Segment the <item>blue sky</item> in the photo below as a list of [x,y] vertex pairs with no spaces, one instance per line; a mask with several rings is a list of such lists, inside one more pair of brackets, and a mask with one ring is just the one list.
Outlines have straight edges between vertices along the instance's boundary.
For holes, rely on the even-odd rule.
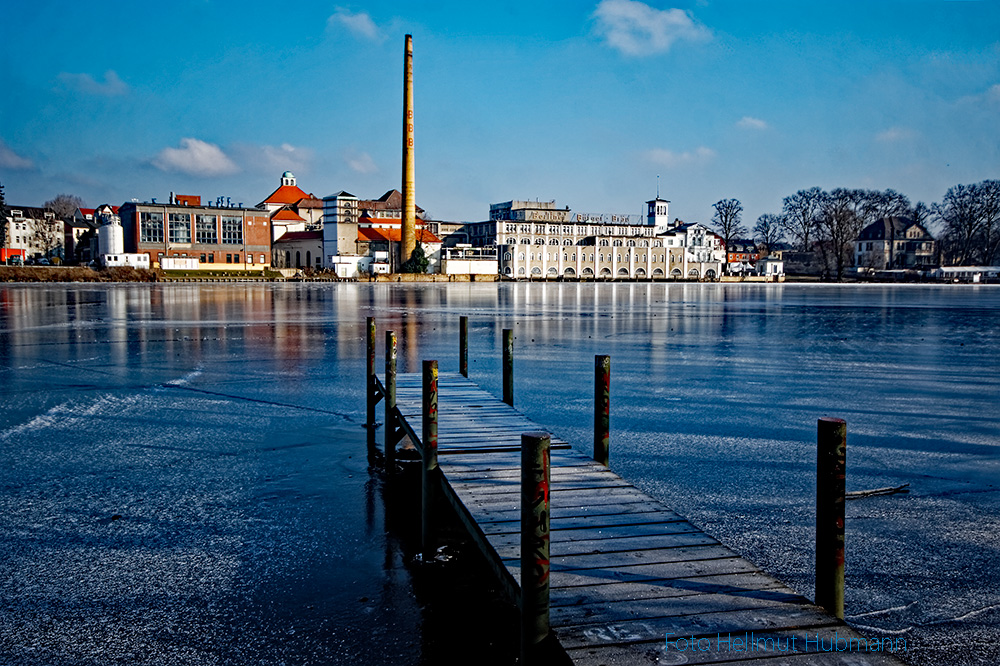
[[938,0],[809,2],[592,0],[585,2],[254,2],[179,0],[170,3],[88,2],[7,3],[0,54],[0,175],[9,204],[37,205],[61,192],[80,195],[89,205],[167,197],[170,191],[256,204],[273,191],[283,170],[293,170],[302,188],[321,197],[343,189],[368,199],[400,184],[402,36],[414,34],[417,202],[438,220],[486,220],[490,203],[513,199],[552,199],[577,211],[639,213],[657,186],[672,203],[671,216],[707,222],[718,199],[734,197],[744,202],[746,223],[781,208],[781,198],[808,186],[894,188],[916,201],[938,202],[949,186],[1000,177],[1000,2]]

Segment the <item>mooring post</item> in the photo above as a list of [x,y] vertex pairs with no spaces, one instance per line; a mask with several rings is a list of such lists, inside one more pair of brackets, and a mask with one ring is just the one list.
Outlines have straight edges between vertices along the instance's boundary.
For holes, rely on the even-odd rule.
[[503,329],[503,401],[512,407],[514,403],[513,392],[513,329]]
[[385,394],[385,421],[384,430],[385,468],[387,475],[395,474],[395,454],[397,426],[395,413],[396,405],[396,381],[397,347],[396,334],[392,331],[386,331],[384,388]]
[[460,316],[459,367],[460,372],[464,377],[468,377],[468,316]]
[[375,449],[376,411],[377,400],[376,391],[376,373],[375,369],[376,347],[376,327],[374,317],[367,317],[367,356],[366,389],[367,411],[366,420],[368,453],[370,460]]
[[818,420],[817,437],[816,533],[815,572],[815,602],[840,619],[844,618],[845,514],[846,432],[846,422],[841,419],[825,417]]
[[594,460],[607,467],[609,463],[610,417],[610,355],[595,355],[594,412]]
[[422,367],[423,375],[422,391],[423,405],[422,433],[421,437],[422,451],[422,468],[421,485],[422,489],[421,516],[421,540],[422,550],[425,561],[433,557],[431,514],[434,497],[434,485],[437,479],[438,409],[438,365],[436,360],[425,360]]
[[548,635],[550,630],[549,614],[550,532],[550,434],[543,432],[528,432],[521,435],[521,664],[539,664],[537,656],[539,645]]

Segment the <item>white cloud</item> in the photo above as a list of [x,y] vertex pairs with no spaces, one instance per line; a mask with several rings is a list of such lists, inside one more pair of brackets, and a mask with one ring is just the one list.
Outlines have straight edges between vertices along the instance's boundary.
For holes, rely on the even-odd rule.
[[6,143],[0,138],[0,167],[15,170],[24,170],[31,169],[35,166],[32,161],[19,155],[6,145]]
[[341,27],[345,28],[355,36],[374,41],[383,41],[384,35],[367,12],[352,13],[345,8],[340,7],[327,19],[327,29],[334,31]]
[[234,174],[240,171],[239,167],[223,152],[219,146],[193,138],[181,138],[181,148],[164,148],[152,162],[154,166],[164,171],[173,171],[198,176],[222,176]]
[[744,116],[741,120],[736,123],[738,127],[746,129],[759,130],[765,130],[769,128],[768,123],[764,120],[748,116]]
[[648,161],[669,168],[674,168],[688,166],[700,166],[708,163],[713,160],[716,155],[715,151],[709,148],[703,146],[691,151],[686,151],[681,153],[677,153],[666,149],[653,149],[646,152],[645,156]]
[[375,173],[379,171],[378,167],[371,156],[365,152],[361,152],[349,151],[344,158],[348,166],[355,172],[366,175]]
[[910,129],[896,126],[887,129],[877,134],[875,138],[878,142],[885,143],[892,143],[904,141],[915,137],[915,132]]
[[71,73],[63,72],[58,75],[58,79],[68,88],[85,94],[107,96],[118,96],[126,94],[129,88],[120,78],[114,70],[107,70],[104,75],[104,82],[98,82],[88,73]]
[[292,145],[288,143],[283,143],[279,146],[246,144],[237,144],[229,146],[229,151],[236,161],[250,169],[257,170],[267,173],[289,170],[300,172],[308,172],[313,156],[313,151],[307,148]]
[[645,56],[668,51],[675,42],[681,40],[697,41],[709,38],[711,34],[707,28],[695,21],[689,12],[679,9],[656,9],[636,0],[601,0],[593,15],[596,22],[596,32],[604,38],[608,45],[624,54],[634,56]]

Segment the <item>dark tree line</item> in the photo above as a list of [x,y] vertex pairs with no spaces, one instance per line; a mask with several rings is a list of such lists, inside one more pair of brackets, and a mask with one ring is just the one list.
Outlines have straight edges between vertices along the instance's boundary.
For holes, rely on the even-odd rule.
[[994,265],[1000,258],[1000,180],[986,180],[979,183],[970,185],[957,185],[949,189],[941,202],[933,206],[933,215],[941,223],[942,233],[940,240],[944,257],[953,265]]

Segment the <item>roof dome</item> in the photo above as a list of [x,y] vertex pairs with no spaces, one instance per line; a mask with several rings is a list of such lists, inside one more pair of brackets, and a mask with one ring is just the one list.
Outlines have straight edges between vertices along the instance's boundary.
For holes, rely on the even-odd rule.
[[285,171],[282,175],[283,178],[294,178],[294,175],[289,171]]

